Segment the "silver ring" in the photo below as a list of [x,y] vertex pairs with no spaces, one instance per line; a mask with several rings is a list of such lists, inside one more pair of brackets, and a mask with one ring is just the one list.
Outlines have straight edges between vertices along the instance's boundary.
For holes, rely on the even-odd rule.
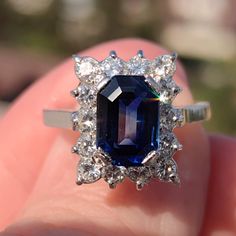
[[183,107],[173,107],[172,103],[177,94],[181,92],[180,87],[174,82],[173,78],[176,68],[177,53],[158,56],[153,60],[149,60],[144,57],[143,53],[140,49],[137,54],[127,62],[118,57],[115,51],[111,51],[109,56],[100,62],[90,57],[73,56],[75,63],[75,73],[80,83],[71,93],[81,106],[75,111],[49,110],[43,110],[44,121],[47,126],[73,129],[80,132],[80,136],[71,151],[80,156],[77,168],[77,185],[93,183],[102,178],[109,184],[110,188],[114,188],[126,178],[136,183],[136,188],[140,190],[153,179],[176,184],[180,183],[176,163],[173,158],[175,152],[181,150],[182,146],[173,132],[174,128],[182,126],[187,123],[208,120],[211,116],[210,104],[206,102],[201,102]]

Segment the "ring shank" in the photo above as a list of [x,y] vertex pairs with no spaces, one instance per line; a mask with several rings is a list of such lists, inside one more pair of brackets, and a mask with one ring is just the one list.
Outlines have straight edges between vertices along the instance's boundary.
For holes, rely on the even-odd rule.
[[183,107],[182,109],[181,107],[184,117],[184,124],[187,123],[189,123],[201,121],[208,120],[211,118],[211,114],[210,103],[208,102],[199,102],[197,103]]
[[[178,108],[181,109],[184,117],[184,120],[182,124],[183,125],[187,123],[197,122],[206,120],[210,119],[211,115],[210,103],[206,102],[201,102],[194,104],[183,107]],[[56,110],[49,110],[45,109],[47,110],[43,110],[43,116],[45,125],[52,127],[65,128],[67,128],[72,129],[73,125],[72,120],[72,116],[74,112],[70,111]]]
[[50,127],[65,128],[69,128],[71,129],[73,125],[72,120],[72,116],[73,112],[72,111],[56,110],[43,110],[43,114],[44,122],[45,125]]

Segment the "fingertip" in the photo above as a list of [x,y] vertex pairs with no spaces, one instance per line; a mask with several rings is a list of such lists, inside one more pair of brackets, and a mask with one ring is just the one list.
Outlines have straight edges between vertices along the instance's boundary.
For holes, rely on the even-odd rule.
[[[73,60],[67,60],[66,62],[58,66],[28,89],[13,105],[1,121],[0,133],[4,133],[4,137],[0,138],[1,143],[0,147],[2,156],[1,161],[13,173],[18,173],[15,185],[21,183],[21,191],[26,188],[29,195],[32,190],[35,183],[38,178],[40,171],[47,157],[51,144],[60,131],[55,129],[50,129],[44,126],[42,120],[42,110],[45,108],[72,108],[78,104],[69,95],[70,90],[77,86],[78,82],[74,74],[73,64]],[[168,53],[168,51],[155,43],[147,40],[130,38],[110,41],[86,50],[80,53],[83,56],[90,56],[100,60],[106,58],[111,50],[117,50],[117,55],[127,61],[138,52],[141,48],[148,59],[152,59],[157,56]],[[9,201],[14,201],[14,197],[19,194],[19,189],[14,185],[10,187],[15,190],[14,194],[4,186],[1,203],[4,208],[1,213],[5,217],[14,218],[14,213],[23,205],[25,198],[14,207],[14,212],[7,212],[7,205]],[[178,62],[177,69],[175,78],[178,84],[182,85],[187,87],[187,79],[182,67]],[[9,178],[5,178],[3,182],[10,182]]]

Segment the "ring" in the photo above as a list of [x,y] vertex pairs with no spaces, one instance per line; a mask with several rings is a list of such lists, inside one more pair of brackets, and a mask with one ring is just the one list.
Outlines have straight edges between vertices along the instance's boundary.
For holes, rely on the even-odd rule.
[[80,83],[71,93],[81,106],[75,111],[43,110],[44,122],[47,126],[55,127],[68,128],[81,132],[76,144],[72,147],[72,152],[79,155],[80,159],[77,168],[77,185],[93,183],[102,178],[108,183],[110,188],[115,188],[117,184],[123,182],[126,177],[136,184],[137,191],[141,189],[153,179],[179,184],[180,180],[177,169],[177,165],[173,158],[176,151],[181,150],[182,146],[173,132],[174,128],[182,126],[187,123],[198,121],[208,120],[211,115],[210,104],[206,102],[201,102],[183,107],[173,107],[172,103],[177,94],[182,91],[173,79],[176,68],[177,53],[158,56],[153,60],[149,60],[144,57],[142,50],[139,50],[136,55],[127,62],[118,57],[115,51],[111,51],[107,58],[99,62],[90,57],[73,56],[75,64],[75,73]]

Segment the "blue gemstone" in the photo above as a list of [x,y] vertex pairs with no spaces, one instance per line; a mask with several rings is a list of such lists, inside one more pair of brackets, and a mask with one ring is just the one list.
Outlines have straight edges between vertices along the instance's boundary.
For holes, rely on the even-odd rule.
[[150,151],[158,149],[159,137],[159,95],[151,88],[146,84],[144,76],[117,75],[113,77],[107,85],[98,92],[97,99],[97,147],[101,148],[111,156],[112,162],[113,165],[124,166],[141,166],[143,160]]

